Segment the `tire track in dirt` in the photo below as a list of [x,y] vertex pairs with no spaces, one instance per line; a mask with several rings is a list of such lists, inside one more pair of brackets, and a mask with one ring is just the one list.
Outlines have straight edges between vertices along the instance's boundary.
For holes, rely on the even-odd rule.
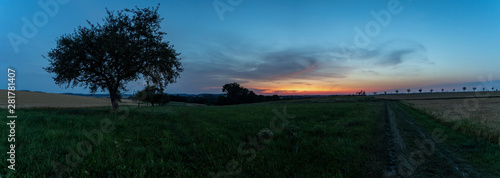
[[397,175],[397,170],[398,166],[397,155],[398,155],[402,154],[405,149],[405,146],[398,129],[397,130],[397,125],[395,121],[395,117],[394,112],[390,109],[389,108],[388,104],[386,102],[386,135],[388,146],[388,155],[389,159],[388,164],[388,173],[385,175],[388,177],[392,177],[396,175]]
[[443,144],[446,140],[446,134],[441,129],[437,128],[430,133],[424,130],[419,124],[415,122],[414,118],[407,113],[407,111],[400,107],[397,102],[388,101],[386,104],[387,114],[386,123],[386,135],[388,146],[388,165],[386,177],[476,177],[484,177],[476,171],[460,157],[459,149],[452,149],[448,145]]

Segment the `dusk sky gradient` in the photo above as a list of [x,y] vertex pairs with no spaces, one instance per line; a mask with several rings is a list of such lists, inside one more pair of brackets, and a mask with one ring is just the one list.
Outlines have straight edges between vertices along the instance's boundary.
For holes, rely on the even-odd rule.
[[[242,0],[239,4],[221,0],[114,1],[101,1],[95,0],[62,2],[55,14],[49,14],[36,2],[49,2],[48,0],[34,1],[0,0],[0,69],[5,71],[4,80],[0,80],[1,89],[7,89],[7,67],[11,66],[16,69],[17,89],[58,93],[89,93],[88,89],[79,88],[67,89],[57,86],[49,73],[42,69],[50,64],[42,56],[56,46],[56,39],[64,34],[72,33],[79,26],[88,26],[86,20],[99,24],[106,15],[105,7],[111,10],[139,7],[154,7],[160,2],[159,14],[163,17],[162,31],[167,32],[166,38],[181,55],[184,70],[177,82],[167,86],[166,93],[221,93],[222,85],[235,81],[259,94],[351,94],[362,89],[369,92],[411,88],[414,92],[419,88],[440,90],[440,88],[461,90],[461,86],[482,88],[481,83],[488,89],[500,87],[500,1],[492,0],[446,0],[442,1],[424,0],[357,0],[351,1],[317,0]],[[33,16],[39,17],[37,31],[27,35],[22,33],[26,22],[33,23]],[[128,93],[143,89],[143,81],[128,83]],[[14,34],[28,40],[18,45],[12,45],[10,38]],[[390,13],[390,19],[377,14]],[[46,14],[48,21],[43,22],[42,14]],[[218,10],[221,7],[229,8],[233,11]]]

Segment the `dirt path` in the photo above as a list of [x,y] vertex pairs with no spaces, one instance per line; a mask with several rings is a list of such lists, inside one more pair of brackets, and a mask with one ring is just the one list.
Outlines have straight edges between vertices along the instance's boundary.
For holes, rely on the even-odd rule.
[[399,106],[397,102],[386,102],[387,113],[386,126],[386,133],[388,145],[388,177],[478,177],[484,177],[461,158],[461,148],[456,148],[445,144],[446,139],[446,135],[441,129],[437,128],[431,131],[427,131],[421,127],[407,111]]

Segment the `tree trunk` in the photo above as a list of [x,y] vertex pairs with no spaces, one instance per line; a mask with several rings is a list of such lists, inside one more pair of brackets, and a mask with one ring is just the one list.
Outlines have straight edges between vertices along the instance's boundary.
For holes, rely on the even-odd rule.
[[113,111],[117,111],[119,108],[118,102],[117,91],[119,90],[112,89],[108,89],[110,93],[110,97],[112,105]]
[[118,103],[118,99],[114,98],[116,99],[112,99],[111,101],[113,109],[113,111],[118,111],[119,107]]

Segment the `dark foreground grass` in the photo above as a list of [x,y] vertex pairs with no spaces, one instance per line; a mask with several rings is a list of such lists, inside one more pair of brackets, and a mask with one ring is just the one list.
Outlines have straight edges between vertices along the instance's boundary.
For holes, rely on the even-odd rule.
[[[383,167],[380,154],[382,150],[379,125],[382,119],[383,105],[379,102],[347,103],[268,103],[262,104],[216,107],[183,107],[179,106],[132,108],[116,113],[109,112],[109,108],[64,109],[19,109],[16,124],[16,171],[7,170],[7,121],[3,116],[0,137],[1,151],[0,174],[16,177],[25,177],[56,176],[61,173],[75,177],[199,177],[234,175],[242,177],[381,177]],[[6,112],[2,110],[1,115],[6,116]]]

